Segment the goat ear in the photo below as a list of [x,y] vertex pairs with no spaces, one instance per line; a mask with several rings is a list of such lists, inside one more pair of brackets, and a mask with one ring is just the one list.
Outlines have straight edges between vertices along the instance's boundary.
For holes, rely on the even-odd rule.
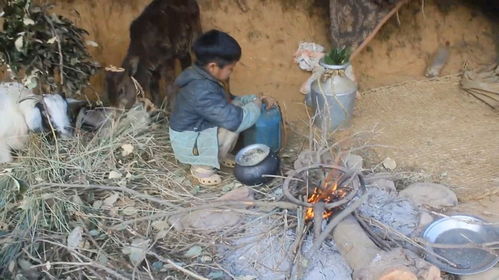
[[130,58],[124,66],[124,67],[129,75],[129,76],[133,76],[137,73],[139,61],[139,57],[135,56],[131,58]]
[[88,102],[84,100],[80,100],[72,98],[66,98],[66,102],[67,101],[69,105],[78,104],[83,104],[81,103],[85,104]]
[[82,108],[86,107],[88,104],[88,102],[84,100],[79,100],[71,98],[67,98],[66,100],[68,104],[68,112],[71,119],[75,119],[78,114]]

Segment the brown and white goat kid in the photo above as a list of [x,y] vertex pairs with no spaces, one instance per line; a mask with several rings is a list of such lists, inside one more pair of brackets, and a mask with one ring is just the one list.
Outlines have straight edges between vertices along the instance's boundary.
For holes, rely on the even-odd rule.
[[12,161],[11,150],[22,149],[27,141],[29,131],[39,132],[44,131],[50,131],[51,127],[61,138],[72,136],[72,132],[68,102],[65,97],[59,94],[36,95],[30,90],[19,83],[0,83],[0,163],[8,162]]
[[[160,91],[160,83],[162,77],[172,79],[175,71],[175,61],[179,59],[182,69],[187,68],[191,63],[190,49],[193,41],[202,32],[199,7],[196,0],[153,0],[135,20],[130,24],[130,43],[127,54],[122,63],[122,71],[107,71],[106,78],[107,93],[111,106],[129,109],[135,104],[137,95],[141,87],[145,93],[145,97],[150,98],[156,106],[162,105],[162,97]],[[174,93],[175,89],[170,85],[167,89],[167,98]]]

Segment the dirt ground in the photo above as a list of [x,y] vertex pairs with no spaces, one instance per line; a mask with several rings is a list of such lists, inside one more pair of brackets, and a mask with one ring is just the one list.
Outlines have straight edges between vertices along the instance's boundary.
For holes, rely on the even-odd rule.
[[469,211],[499,221],[499,128],[498,124],[499,114],[459,89],[459,76],[449,76],[440,79],[424,81],[408,82],[387,87],[377,88],[363,93],[362,97],[357,100],[355,115],[350,128],[342,132],[346,134],[361,131],[374,131],[375,136],[372,142],[383,146],[373,148],[375,155],[369,156],[367,161],[372,165],[380,162],[388,156],[397,162],[396,172],[416,171],[431,175],[426,179],[446,184],[456,191],[461,202],[465,202],[460,209],[465,212]]
[[[432,55],[439,46],[449,42],[451,49],[449,61],[443,71],[443,75],[459,73],[464,66],[472,68],[496,62],[498,53],[499,25],[486,16],[482,9],[464,4],[472,1],[444,0],[423,1],[412,1],[384,26],[378,35],[352,63],[363,95],[357,104],[352,130],[369,129],[377,123],[380,132],[376,141],[389,147],[375,151],[378,157],[390,156],[395,159],[401,169],[422,169],[455,188],[463,201],[469,201],[463,207],[478,207],[475,212],[499,213],[497,196],[488,195],[498,189],[499,143],[498,116],[465,95],[457,88],[457,78],[429,81],[422,76]],[[329,48],[328,29],[327,0],[288,1],[284,0],[246,0],[249,10],[245,13],[233,0],[199,0],[204,30],[216,28],[230,32],[243,46],[243,57],[231,80],[231,88],[237,95],[259,92],[276,97],[282,103],[289,121],[303,120],[306,116],[302,103],[303,97],[298,90],[309,74],[300,70],[293,61],[293,55],[300,41],[309,41],[322,44]],[[119,65],[126,52],[128,44],[128,26],[150,0],[110,0],[105,2],[96,0],[58,0],[56,10],[68,16],[90,32],[88,38],[97,42],[100,46],[90,51],[102,65]],[[93,94],[103,95],[102,73],[93,80]],[[406,84],[386,88],[374,89],[401,82]]]

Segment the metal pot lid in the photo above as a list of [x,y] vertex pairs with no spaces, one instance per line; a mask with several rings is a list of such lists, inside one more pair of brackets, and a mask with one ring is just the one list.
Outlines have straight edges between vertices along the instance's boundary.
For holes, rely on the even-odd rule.
[[240,166],[254,166],[265,160],[270,153],[270,149],[267,145],[261,144],[252,144],[240,150],[237,154],[235,158],[236,164]]

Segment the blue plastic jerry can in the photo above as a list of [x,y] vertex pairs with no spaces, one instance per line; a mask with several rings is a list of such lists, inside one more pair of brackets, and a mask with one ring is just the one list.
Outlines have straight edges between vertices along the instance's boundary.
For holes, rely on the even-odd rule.
[[266,108],[266,104],[262,104],[262,111],[260,116],[255,125],[243,132],[243,143],[245,147],[252,144],[264,144],[270,147],[273,152],[279,152],[282,142],[281,136],[282,124],[282,117],[280,112],[279,107],[275,107],[268,110]]

